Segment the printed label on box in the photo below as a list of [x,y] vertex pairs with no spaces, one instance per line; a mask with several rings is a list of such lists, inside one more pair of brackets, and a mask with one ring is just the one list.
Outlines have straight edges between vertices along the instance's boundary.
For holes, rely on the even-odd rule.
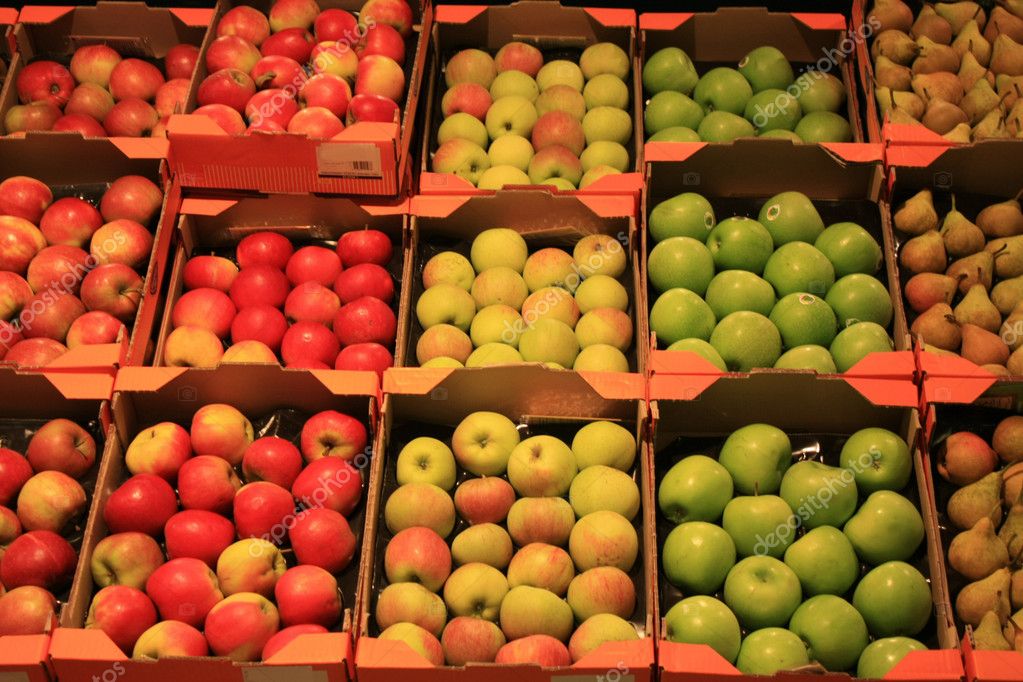
[[29,677],[27,673],[21,672],[0,672],[0,682],[29,682]]
[[382,177],[380,148],[372,144],[363,144],[331,143],[327,142],[319,145],[316,150],[319,175],[336,176]]
[[621,669],[617,668],[611,668],[606,674],[592,675],[572,675],[551,677],[558,682],[635,682],[635,675],[627,672],[623,673]]
[[243,668],[243,682],[327,682],[328,678],[327,672],[314,670],[309,666],[281,666],[260,665]]

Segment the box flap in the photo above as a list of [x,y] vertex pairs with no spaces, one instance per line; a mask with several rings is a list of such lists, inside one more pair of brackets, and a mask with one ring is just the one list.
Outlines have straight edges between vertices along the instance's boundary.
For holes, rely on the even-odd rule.
[[414,651],[404,641],[383,640],[367,637],[360,637],[356,652],[356,668],[399,668],[409,669],[434,668],[435,666],[422,656]]
[[179,214],[210,216],[215,216],[220,214],[236,205],[239,201],[232,199],[183,198]]
[[604,26],[611,27],[632,27],[636,26],[637,20],[637,14],[633,9],[615,8],[584,8],[587,13]]
[[125,367],[118,372],[114,387],[114,391],[157,391],[186,372],[189,368],[181,367]]
[[889,145],[886,149],[886,162],[889,167],[903,166],[908,167],[925,167],[929,166],[945,153],[951,147],[910,145]]
[[647,142],[644,147],[644,162],[659,161],[685,161],[710,143],[704,142]]
[[316,378],[322,385],[335,395],[363,395],[380,397],[380,382],[377,374],[372,371],[328,370],[310,370],[310,374]]
[[70,6],[26,6],[21,9],[18,19],[20,23],[49,23],[72,11],[76,7]]
[[169,8],[170,12],[188,26],[207,26],[212,24],[215,14],[215,9],[195,8]]
[[644,13],[639,16],[639,28],[642,30],[659,30],[670,31],[677,28],[694,16],[692,12],[685,13]]
[[865,143],[825,143],[820,145],[839,158],[850,162],[867,163],[882,162],[884,154],[884,149],[881,144]]
[[98,629],[57,628],[54,632],[50,645],[49,654],[51,658],[71,660],[81,659],[115,661],[121,661],[129,659],[118,646],[102,631]]
[[481,5],[438,5],[434,11],[434,22],[440,23],[462,24],[467,23],[484,12],[488,7]]
[[793,12],[791,16],[813,30],[820,30],[845,31],[847,24],[845,17],[841,14],[829,13],[811,13]]
[[312,664],[337,664],[351,659],[353,654],[351,632],[331,633],[305,634],[297,637],[264,662],[268,664],[277,665],[297,665],[308,666]]
[[25,667],[37,667],[43,665],[47,660],[47,653],[51,639],[50,635],[10,635],[0,637],[0,672],[14,668]]
[[654,642],[652,638],[646,637],[638,640],[621,642],[605,642],[573,664],[571,668],[578,670],[590,670],[613,671],[625,668],[631,670],[635,667],[647,668],[654,664]]
[[957,355],[940,355],[922,350],[919,354],[920,367],[923,372],[923,380],[922,393],[925,401],[939,403],[972,403],[999,380],[996,375]]
[[0,8],[0,25],[14,25],[18,20],[18,10],[13,8]]

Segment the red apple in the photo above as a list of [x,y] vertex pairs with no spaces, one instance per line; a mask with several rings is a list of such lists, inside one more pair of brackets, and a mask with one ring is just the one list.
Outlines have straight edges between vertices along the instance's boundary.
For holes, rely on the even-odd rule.
[[383,372],[394,365],[394,360],[390,351],[385,347],[377,343],[360,343],[347,346],[341,350],[335,362],[335,369],[341,370],[372,371],[382,376]]
[[33,475],[33,470],[25,457],[16,451],[5,448],[0,448],[0,505],[8,506],[16,500],[18,493],[22,487]]
[[67,348],[59,342],[46,338],[36,338],[20,341],[11,346],[4,358],[5,362],[21,367],[42,367],[47,365],[57,358],[67,352]]
[[338,241],[337,251],[345,268],[364,263],[374,263],[382,266],[388,264],[391,259],[393,251],[391,240],[387,234],[378,230],[365,229],[343,233]]
[[303,462],[301,453],[296,446],[286,439],[275,436],[269,436],[257,439],[246,449],[242,461],[242,471],[247,482],[268,481],[286,489],[292,489],[292,485],[302,472]]
[[238,267],[229,259],[217,256],[207,255],[194,256],[187,261],[183,270],[183,281],[185,289],[192,290],[203,288],[210,288],[227,293],[238,272]]
[[82,284],[81,293],[82,300],[88,310],[106,313],[122,322],[131,322],[135,317],[143,294],[144,280],[138,273],[127,265],[120,263],[108,263],[93,270],[86,276]]
[[176,114],[184,114],[189,90],[190,81],[186,79],[172,79],[161,85],[155,95],[155,101],[156,109],[161,117],[167,117]]
[[222,69],[236,69],[248,74],[262,56],[254,45],[238,35],[225,35],[215,39],[208,47],[205,58],[207,71],[213,73]]
[[341,272],[342,268],[339,256],[331,249],[319,246],[306,246],[297,250],[289,259],[284,270],[290,283],[295,286],[308,282],[313,282],[330,287]]
[[518,41],[514,41],[505,44],[497,53],[494,58],[496,68],[498,73],[511,70],[522,71],[534,79],[545,61],[540,50],[532,45]]
[[82,84],[92,84],[97,85],[105,89],[109,86],[112,72],[122,59],[120,54],[112,48],[103,44],[80,46],[72,56],[70,63],[70,72],[76,82]]
[[160,121],[160,117],[156,109],[142,99],[131,98],[118,101],[105,118],[103,124],[109,136],[136,137],[148,137]]
[[34,225],[38,225],[44,213],[53,200],[52,192],[48,186],[36,179],[24,176],[12,176],[0,182],[0,216],[12,216],[26,220]]
[[51,130],[56,121],[61,117],[61,109],[50,102],[45,101],[22,105],[17,105],[10,108],[4,118],[4,122],[8,135],[38,130],[45,131]]
[[195,558],[177,558],[169,561],[158,568],[147,580],[145,591],[155,604],[161,617],[166,620],[177,620],[196,627],[201,627],[208,613],[216,603],[223,599],[216,576],[209,566]]
[[345,42],[350,44],[355,42],[358,28],[357,19],[349,12],[336,8],[323,10],[314,20],[314,31],[317,42],[332,41]]
[[405,88],[405,77],[401,65],[392,58],[378,54],[372,54],[359,60],[355,89],[356,94],[370,94],[385,97],[395,102],[401,101]]
[[85,306],[75,295],[57,292],[47,289],[33,297],[25,306],[18,318],[26,339],[45,337],[63,343],[73,322],[86,312]]
[[439,587],[446,581],[451,571],[452,561],[450,550],[442,537],[432,529],[420,526],[416,526],[403,529],[394,535],[387,544],[384,559],[385,573],[390,582],[396,582],[399,578],[420,583],[432,591],[439,591]]
[[233,8],[226,12],[218,23],[216,32],[217,36],[236,35],[257,46],[261,44],[270,34],[270,27],[267,17],[260,11],[250,6],[241,5]]
[[164,534],[168,558],[195,558],[201,560],[209,566],[214,568],[221,553],[235,541],[235,529],[233,523],[222,515],[207,510],[191,509],[176,513],[165,523]]
[[292,495],[306,508],[328,508],[345,516],[349,515],[358,504],[362,495],[362,478],[360,472],[349,460],[338,457],[323,457],[311,462],[297,477],[291,487]]
[[279,32],[291,28],[307,29],[311,27],[320,11],[318,4],[315,0],[278,0],[270,7],[269,21],[272,32]]
[[282,340],[288,328],[286,319],[281,311],[274,307],[266,305],[254,305],[240,310],[234,319],[231,330],[231,336],[233,343],[238,343],[248,340],[254,340],[263,343],[274,352],[279,352]]
[[[214,105],[225,106],[240,114],[244,109],[246,104],[256,91],[256,85],[252,78],[246,73],[236,69],[221,69],[204,78],[197,92],[197,102],[201,108]],[[229,132],[228,128],[221,124]]]
[[123,651],[130,654],[139,636],[157,622],[156,608],[147,595],[138,589],[122,585],[111,585],[100,590],[93,598],[86,620],[85,628],[102,630]]
[[564,111],[554,110],[546,113],[539,117],[532,131],[531,140],[532,145],[537,152],[548,147],[559,145],[566,148],[574,155],[578,157],[586,147],[586,140],[581,123],[575,116]]
[[308,78],[307,74],[301,64],[288,56],[273,55],[265,56],[254,66],[250,76],[259,88],[293,88],[296,94]]
[[0,320],[0,360],[4,359],[9,351],[14,345],[23,341],[24,337],[22,332],[18,326],[5,320]]
[[309,61],[310,55],[316,42],[312,34],[307,30],[300,28],[289,28],[273,34],[260,45],[261,54],[265,57],[270,56],[280,56],[289,58],[298,63],[304,63]]
[[247,340],[230,346],[225,351],[221,360],[222,364],[265,364],[280,365],[279,360],[274,352],[267,346],[261,342],[253,340]]
[[405,0],[367,0],[359,12],[360,22],[367,25],[378,24],[387,24],[398,30],[402,37],[407,38],[412,34],[414,20],[411,8]]
[[286,128],[290,120],[298,111],[298,104],[287,89],[268,89],[257,92],[246,104],[244,113],[250,124],[257,125],[267,122],[277,124],[282,130]]
[[257,134],[277,134],[286,133],[286,128],[276,121],[269,119],[262,119],[257,122],[250,124],[246,129],[244,134],[247,136]]
[[308,419],[302,429],[300,445],[305,460],[310,463],[324,457],[339,457],[345,460],[352,460],[359,454],[364,452],[367,444],[367,434],[365,426],[357,419],[333,410],[327,410],[317,413]]
[[265,598],[254,593],[242,592],[230,596],[213,607],[209,613],[205,628],[205,634],[213,655],[227,657],[233,661],[244,662],[257,661],[261,659],[264,646],[277,632],[280,624],[279,615],[275,606]]
[[32,259],[27,271],[27,280],[35,292],[39,293],[46,289],[65,291],[77,295],[80,289],[82,280],[89,270],[90,264],[89,255],[78,247],[63,245],[45,247]]
[[97,310],[88,312],[75,320],[68,331],[66,342],[69,349],[84,345],[111,344],[117,341],[122,332],[127,333],[125,325],[119,320],[106,312]]
[[207,329],[223,339],[229,335],[232,323],[237,311],[229,296],[221,291],[211,288],[198,288],[184,293],[175,303],[172,310],[172,323],[175,327],[184,326],[194,326]]
[[342,77],[331,74],[316,74],[304,84],[299,92],[299,102],[307,108],[314,107],[324,108],[340,118],[345,117],[352,95],[350,86]]
[[82,83],[73,91],[67,104],[64,108],[64,115],[85,115],[97,121],[101,124],[112,109],[115,103],[113,98],[103,86],[92,83]]
[[281,356],[287,367],[297,366],[308,368],[307,362],[314,361],[322,364],[327,368],[332,366],[340,349],[338,340],[328,327],[320,323],[309,321],[302,321],[294,324],[286,331],[281,343]]
[[196,115],[205,116],[211,119],[223,130],[231,135],[240,135],[244,133],[246,129],[244,120],[239,112],[232,108],[222,104],[209,104],[195,109],[192,113]]
[[239,538],[261,538],[279,545],[288,534],[288,527],[295,514],[295,503],[289,491],[275,484],[265,481],[259,481],[244,485],[236,494],[233,504],[234,518]]
[[115,66],[110,76],[109,90],[116,101],[133,98],[150,101],[155,98],[159,89],[164,83],[164,77],[161,71],[151,63],[135,58],[128,58],[121,61]]
[[32,297],[33,292],[27,281],[19,275],[12,272],[0,271],[0,319],[5,321],[16,317]]
[[0,562],[0,579],[6,588],[12,590],[17,587],[28,586],[40,587],[50,591],[61,591],[71,582],[77,562],[77,554],[71,545],[59,535],[47,530],[37,530],[27,532],[15,539],[6,549]]
[[382,96],[369,94],[359,94],[352,98],[347,110],[346,119],[346,125],[350,126],[359,122],[373,122],[398,123],[400,118],[400,109],[394,101]]
[[567,648],[560,640],[548,635],[532,635],[506,643],[498,652],[494,662],[501,664],[525,664],[538,665],[545,668],[554,667],[566,667],[571,665],[572,661]]
[[62,531],[71,520],[86,509],[86,494],[80,483],[60,471],[40,471],[25,483],[20,492],[17,501],[17,514],[22,526],[27,530],[47,530],[55,532]]
[[177,512],[178,503],[173,488],[161,477],[146,473],[140,473],[129,478],[110,494],[103,512],[103,518],[109,530],[114,533],[138,532],[159,538],[168,519]]
[[43,425],[31,438],[26,453],[26,458],[36,472],[48,470],[58,471],[75,478],[81,478],[95,463],[97,453],[95,440],[82,426],[68,419],[54,419]]
[[66,104],[75,85],[74,78],[67,68],[54,61],[44,60],[39,60],[24,66],[18,75],[15,83],[20,102],[26,104],[42,101],[46,101],[60,107]]
[[256,265],[249,267],[244,266],[230,287],[230,297],[239,310],[252,306],[261,305],[270,305],[279,308],[283,306],[290,291],[290,287],[287,278],[281,270],[267,265]]
[[491,523],[499,524],[504,522],[510,509],[516,498],[514,489],[504,478],[493,476],[472,478],[465,481],[456,488],[454,496],[454,503],[459,515],[471,524]]
[[464,82],[455,85],[448,89],[442,97],[441,108],[444,118],[459,112],[468,113],[481,121],[485,120],[486,114],[492,103],[492,99],[488,90],[478,83]]
[[240,465],[245,451],[254,439],[252,423],[238,410],[228,404],[215,403],[203,406],[193,416],[190,432],[192,447],[196,455],[210,455],[224,459],[233,466]]
[[146,177],[138,175],[126,175],[115,180],[104,194],[100,204],[100,211],[104,219],[109,222],[122,219],[131,220],[146,226],[159,212],[163,202],[163,192],[159,187]]
[[106,137],[106,132],[101,124],[95,119],[87,115],[81,114],[71,114],[60,117],[53,125],[52,130],[58,132],[77,132],[84,137]]
[[330,327],[334,317],[340,308],[340,299],[331,289],[315,282],[306,282],[295,287],[287,297],[284,308],[286,318],[291,322],[314,322]]
[[200,54],[198,47],[190,44],[181,43],[169,49],[164,59],[166,76],[168,80],[177,79],[191,80]]
[[147,261],[153,246],[153,235],[142,224],[129,219],[117,219],[103,225],[94,233],[90,243],[90,253],[99,264],[118,263],[137,269]]
[[251,234],[243,238],[236,247],[236,256],[239,265],[242,269],[260,265],[270,266],[279,270],[284,270],[294,251],[291,241],[282,234],[268,231],[264,231]]
[[357,299],[341,307],[334,320],[333,328],[342,346],[373,342],[390,347],[395,341],[397,321],[394,313],[390,306],[379,299],[366,296]]
[[56,600],[49,591],[35,586],[25,586],[11,589],[0,597],[0,636],[15,635],[38,635],[49,631],[55,624]]
[[392,301],[394,292],[394,284],[392,278],[385,268],[375,263],[361,263],[342,271],[333,283],[333,288],[344,305],[364,296],[376,298],[388,304]]
[[178,620],[169,620],[159,622],[144,632],[139,638],[132,653],[134,658],[149,659],[191,657],[200,657],[207,656],[209,652],[207,642],[203,634],[194,627]]
[[62,244],[72,246],[82,247],[89,243],[92,235],[103,223],[100,213],[91,203],[76,197],[65,197],[58,200],[48,207],[42,216],[39,225],[40,230],[47,242],[52,245]]
[[129,445],[125,455],[125,462],[129,471],[134,474],[154,474],[167,481],[173,483],[181,466],[192,454],[190,439],[187,431],[179,425],[172,422],[161,422],[139,432]]
[[188,459],[182,466],[178,475],[178,492],[182,508],[186,510],[194,510],[209,511],[226,516],[230,514],[235,493],[241,488],[242,484],[231,465],[223,458],[207,455],[201,455]]
[[330,139],[342,132],[344,125],[338,117],[326,108],[320,107],[311,107],[299,111],[289,122],[286,130],[290,133],[304,135],[313,139]]
[[382,55],[390,58],[399,64],[403,64],[405,57],[405,46],[403,37],[394,27],[383,23],[378,23],[367,27],[362,37],[355,46],[356,52],[360,59],[369,55]]
[[356,539],[345,517],[330,509],[318,508],[305,511],[297,517],[289,535],[296,559],[302,564],[317,566],[331,573],[340,573],[348,566],[355,553]]
[[321,625],[326,628],[332,627],[340,621],[342,607],[337,580],[328,572],[316,566],[300,565],[287,570],[277,583],[274,592],[283,625],[288,626],[307,624]]
[[268,640],[263,649],[263,660],[267,661],[286,647],[293,641],[302,635],[327,633],[329,631],[321,625],[306,624],[304,625],[298,625],[284,628]]

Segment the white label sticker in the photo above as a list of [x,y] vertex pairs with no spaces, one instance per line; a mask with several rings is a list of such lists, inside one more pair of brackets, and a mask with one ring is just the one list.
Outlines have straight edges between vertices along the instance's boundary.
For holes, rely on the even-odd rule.
[[291,666],[255,665],[242,668],[244,682],[327,682],[328,678],[327,672],[314,670],[311,666]]
[[27,673],[21,672],[2,672],[0,675],[0,682],[29,682],[29,677]]
[[380,149],[376,145],[368,144],[328,143],[320,144],[316,149],[318,170],[321,175],[337,176],[382,177]]
[[623,674],[619,669],[610,669],[608,673],[591,675],[578,675],[552,676],[552,682],[635,682],[636,678],[634,674],[627,673]]

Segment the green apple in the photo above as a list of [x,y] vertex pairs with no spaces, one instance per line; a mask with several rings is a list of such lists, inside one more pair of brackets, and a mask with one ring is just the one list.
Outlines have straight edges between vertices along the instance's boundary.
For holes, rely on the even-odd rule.
[[480,309],[473,319],[470,328],[469,334],[473,345],[477,348],[489,343],[504,343],[517,349],[519,338],[526,326],[518,311],[509,305],[495,304]]
[[868,643],[868,634],[864,619],[854,607],[842,598],[831,595],[817,595],[804,602],[793,615],[788,628],[806,643],[811,660],[816,661],[830,671],[845,671],[853,668]]
[[580,349],[577,337],[571,327],[557,320],[551,319],[541,319],[530,326],[520,337],[518,349],[523,359],[527,362],[554,362],[564,367],[571,367],[574,363]]
[[486,128],[480,120],[469,114],[462,112],[457,112],[444,119],[438,130],[438,142],[442,144],[453,139],[465,139],[483,148],[487,147],[489,140]]
[[760,210],[758,220],[770,233],[776,248],[798,240],[812,245],[825,229],[823,221],[809,197],[799,191],[786,191],[778,194],[768,199]]
[[718,322],[710,336],[709,342],[719,353],[731,371],[745,372],[761,367],[772,367],[781,354],[781,337],[776,327],[766,316],[750,311],[741,311],[730,314]]
[[732,497],[734,488],[732,479],[727,470],[715,460],[704,455],[688,455],[671,467],[664,476],[658,489],[658,505],[665,517],[677,524],[692,521],[716,522],[721,516],[726,506]]
[[794,84],[798,87],[797,97],[805,114],[821,111],[836,112],[846,103],[846,92],[844,83],[831,74],[816,70],[810,70],[799,76]]
[[774,250],[771,234],[758,221],[745,217],[730,217],[715,225],[705,240],[718,270],[744,270],[760,275]]
[[436,284],[443,283],[455,285],[469,292],[475,275],[472,265],[466,257],[459,253],[451,251],[444,251],[431,257],[424,266],[422,276],[422,281],[424,288],[430,288]]
[[718,353],[708,342],[701,339],[694,338],[677,340],[666,349],[672,351],[690,352],[695,353],[711,364],[715,367],[723,372],[727,372],[727,367]]
[[578,189],[583,189],[603,178],[610,175],[619,175],[622,173],[616,168],[603,164],[597,165],[585,172],[579,182]]
[[535,103],[539,117],[551,111],[565,111],[581,122],[587,110],[585,99],[580,91],[568,85],[554,85],[541,92]]
[[505,473],[511,452],[520,442],[519,433],[514,422],[502,414],[489,411],[478,411],[466,416],[456,428],[452,436],[452,449],[455,459],[462,468],[477,476],[499,476]]
[[485,122],[487,132],[491,140],[496,140],[505,135],[515,135],[528,138],[538,117],[536,110],[532,102],[522,96],[508,96],[494,101],[487,112]]
[[822,374],[833,374],[838,372],[830,352],[825,347],[813,345],[802,345],[794,347],[783,353],[773,367],[777,369],[802,370],[812,370]]
[[470,290],[478,311],[488,306],[499,304],[503,304],[519,310],[529,294],[526,284],[521,275],[511,268],[503,266],[486,269],[476,277]]
[[795,97],[784,91],[776,89],[768,89],[753,95],[749,100],[744,108],[743,115],[746,120],[753,124],[759,134],[775,130],[781,130],[790,131],[794,130],[802,116],[802,112]]
[[547,287],[562,287],[573,292],[578,286],[581,276],[576,270],[575,260],[567,251],[557,248],[549,247],[533,252],[527,259],[523,269],[523,278],[530,292],[535,292]]
[[647,142],[701,142],[700,135],[693,129],[682,126],[673,126],[664,129],[656,133],[648,138]]
[[510,589],[500,604],[500,627],[509,641],[534,635],[546,635],[562,641],[567,641],[572,632],[574,624],[574,616],[568,603],[553,593],[541,588],[522,585]]
[[829,349],[834,359],[839,372],[845,372],[869,354],[875,352],[889,352],[893,350],[893,343],[886,330],[878,324],[871,322],[859,322],[848,326],[837,334]]
[[491,523],[484,523],[469,526],[456,535],[451,545],[452,558],[457,565],[463,565],[473,563],[480,563],[488,565],[502,571],[506,569],[514,553],[512,541],[506,530],[501,526]]
[[455,458],[450,448],[440,440],[428,437],[420,437],[414,439],[402,448],[396,461],[396,477],[399,485],[410,483],[426,483],[434,485],[449,492],[454,487],[456,476]]
[[538,183],[540,185],[551,186],[561,191],[573,191],[577,189],[576,185],[569,180],[563,177],[550,177]]
[[694,644],[705,644],[709,646],[730,663],[735,661],[740,648],[741,630],[736,617],[726,605],[713,597],[703,596],[693,596],[679,601],[664,615],[665,637],[671,642]]
[[507,472],[509,481],[518,493],[524,497],[560,496],[567,493],[577,472],[574,453],[564,442],[554,436],[540,435],[525,439],[513,448],[508,459]]
[[625,353],[631,348],[633,336],[633,327],[631,318],[628,314],[613,308],[595,308],[582,316],[576,326],[575,331],[581,350],[590,346],[603,344],[610,345]]
[[675,288],[683,288],[691,291],[700,296],[704,295],[710,282],[714,276],[715,265],[711,253],[702,241],[688,237],[671,237],[658,243],[651,251],[648,257],[648,278],[651,284],[657,291],[662,293]]
[[803,522],[804,526],[811,529],[826,525],[838,527],[845,523],[855,512],[858,500],[856,484],[852,472],[815,461],[808,460],[794,463],[783,476],[780,488],[780,495]]
[[758,137],[776,139],[785,139],[796,144],[802,144],[803,140],[794,132],[788,130],[778,129],[762,132]]
[[837,323],[834,311],[823,299],[808,293],[791,293],[779,300],[770,314],[770,319],[776,326],[781,334],[785,348],[791,348],[808,344],[826,346],[831,343],[837,333]]
[[493,622],[497,621],[503,601],[509,592],[508,582],[503,573],[494,567],[481,563],[468,563],[455,569],[444,584],[443,597],[451,616],[468,616],[480,618]]
[[705,298],[717,318],[721,319],[733,312],[746,310],[769,316],[776,303],[774,288],[765,280],[750,272],[739,270],[726,270],[714,276],[707,288]]
[[633,126],[632,119],[628,112],[618,108],[609,106],[599,106],[589,110],[582,120],[583,129],[587,145],[602,140],[612,141],[624,145],[631,139],[633,132]]
[[732,538],[716,524],[700,521],[689,521],[676,526],[665,539],[661,554],[663,570],[668,581],[687,594],[713,594],[720,589],[736,560],[736,550]]
[[703,108],[687,95],[674,91],[664,91],[655,95],[647,102],[644,114],[644,127],[648,134],[654,134],[672,127],[684,127],[696,130],[705,115]]
[[416,304],[416,315],[421,326],[425,329],[442,324],[450,324],[464,332],[468,331],[472,320],[476,312],[476,306],[472,296],[465,290],[455,285],[440,283],[426,289],[420,297]]
[[606,421],[596,421],[583,426],[575,435],[572,442],[572,449],[576,456],[577,465],[581,471],[591,466],[604,465],[626,472],[631,471],[636,457],[636,439],[629,430],[615,423]]
[[911,636],[920,632],[930,619],[933,608],[931,588],[925,577],[914,567],[901,561],[889,561],[878,566],[865,575],[858,584],[853,596],[853,604],[863,617],[869,631],[874,637]]
[[520,498],[514,502],[507,515],[507,529],[518,547],[524,547],[532,543],[543,543],[558,546],[566,546],[576,519],[574,512],[567,500],[558,497],[546,498]]
[[584,314],[596,308],[603,307],[613,308],[624,312],[628,310],[629,300],[627,290],[619,281],[606,275],[599,274],[585,278],[575,293],[575,301],[578,306],[579,312]]
[[921,514],[909,500],[898,493],[886,490],[880,490],[871,494],[856,513],[845,525],[843,530],[862,561],[875,566],[892,560],[906,560],[913,556],[924,537],[924,527]]
[[442,537],[447,537],[452,531],[456,518],[454,505],[450,495],[436,485],[413,483],[399,486],[386,500],[384,512],[384,517],[387,528],[393,535],[410,527],[426,527],[434,531]]
[[431,161],[431,168],[433,172],[454,174],[464,179],[475,186],[483,172],[490,167],[490,162],[486,151],[480,146],[468,140],[457,138],[440,145],[433,155]]
[[858,489],[862,492],[868,494],[881,490],[898,491],[905,487],[909,481],[913,467],[909,448],[905,440],[891,431],[877,427],[869,427],[860,430],[851,435],[842,448],[840,455],[840,466],[853,470]]
[[375,616],[378,628],[385,629],[399,622],[410,622],[426,629],[436,636],[440,635],[447,621],[447,612],[442,598],[418,583],[404,582],[400,583],[392,583],[380,591],[375,610]]
[[797,124],[794,131],[804,142],[813,144],[835,142],[851,142],[853,138],[852,130],[848,121],[840,114],[823,111],[809,112]]
[[583,90],[583,96],[588,110],[601,106],[608,106],[625,109],[629,106],[629,88],[622,79],[615,75],[605,73],[597,76],[587,82]]
[[794,538],[798,522],[791,509],[783,499],[774,495],[750,495],[735,497],[726,507],[723,514],[722,526],[735,542],[737,552],[742,558],[757,555],[780,558]]
[[426,368],[463,368],[465,364],[453,358],[443,356],[439,356],[430,359],[425,362],[420,364],[421,367]]
[[805,645],[800,638],[785,628],[773,627],[751,632],[742,642],[735,666],[745,675],[761,675],[768,676],[780,671],[793,669],[810,664]]
[[609,511],[595,511],[578,520],[571,532],[569,540],[569,552],[578,570],[584,571],[600,566],[614,566],[627,573],[631,571],[638,554],[639,543],[637,531],[631,522],[619,514]]
[[688,55],[682,49],[675,47],[670,47],[659,50],[647,58],[642,71],[642,80],[645,91],[652,94],[670,90],[686,94],[691,93],[699,79],[696,69]]
[[480,232],[473,240],[470,251],[470,259],[473,267],[478,274],[492,267],[506,266],[521,274],[528,257],[528,247],[522,236],[517,232],[509,228],[492,228]]
[[873,275],[883,262],[881,247],[871,234],[859,225],[851,222],[840,222],[827,227],[817,238],[814,245],[829,258],[835,268],[836,276],[841,277],[855,273]]
[[806,293],[824,297],[835,281],[834,268],[824,254],[808,243],[798,241],[786,243],[777,249],[768,260],[764,270],[763,277],[774,286],[778,296],[783,297],[793,293],[797,294]]
[[541,92],[545,92],[553,86],[565,85],[581,93],[584,86],[584,76],[579,66],[569,60],[553,60],[546,63],[537,73],[536,80]]
[[580,161],[585,174],[597,166],[604,165],[614,168],[620,172],[629,171],[630,159],[628,151],[619,143],[605,140],[601,140],[588,145],[580,156]]
[[596,78],[603,74],[610,74],[622,79],[626,78],[631,71],[631,64],[628,54],[616,44],[608,42],[601,42],[588,46],[582,53],[579,60],[579,66],[584,76],[588,80]]
[[606,344],[595,344],[586,347],[581,350],[572,367],[576,371],[625,372],[630,372],[629,359],[616,347]]
[[849,540],[839,529],[831,526],[822,526],[809,531],[785,550],[784,561],[796,574],[799,578],[804,594],[810,596],[822,594],[841,595],[846,594],[859,577],[859,561]]
[[528,175],[532,184],[544,184],[552,178],[561,178],[568,182],[567,186],[559,183],[559,188],[575,189],[577,184],[582,180],[583,172],[580,160],[566,147],[559,145],[553,145],[544,148],[534,155],[529,164]]
[[716,222],[714,210],[709,201],[700,194],[690,192],[686,192],[660,202],[651,210],[648,219],[649,233],[656,243],[674,237],[689,237],[705,243],[708,239],[708,235],[713,233]]
[[752,124],[740,116],[727,111],[710,111],[699,124],[697,132],[701,140],[708,142],[726,143],[743,137],[753,137],[757,134]]
[[893,313],[893,307],[889,291],[876,277],[864,274],[849,274],[837,280],[829,290],[826,299],[828,303],[834,310],[838,318],[839,325],[844,327],[857,322],[873,322],[885,327],[890,323]]
[[742,626],[748,630],[756,630],[761,628],[782,626],[786,624],[802,600],[800,584],[796,575],[782,562],[771,556],[750,556],[738,562],[729,573],[724,584],[724,601],[733,610]]
[[539,94],[539,89],[535,80],[525,73],[517,70],[508,70],[497,74],[489,89],[492,100],[496,101],[503,97],[512,96],[522,97],[534,103]]
[[715,315],[704,299],[695,293],[686,289],[676,288],[665,292],[659,296],[651,308],[649,324],[651,329],[656,335],[658,341],[670,344],[683,339],[693,338],[709,340],[716,325]]
[[750,84],[737,70],[726,67],[716,67],[705,73],[698,81],[693,91],[693,99],[708,112],[717,111],[723,111],[742,116],[748,100],[754,95]]
[[630,475],[615,468],[603,465],[593,465],[581,471],[572,482],[569,491],[569,499],[579,519],[594,511],[608,510],[616,512],[630,520],[636,517],[640,507],[640,496],[638,486]]
[[511,165],[503,165],[499,166],[492,166],[481,175],[477,185],[479,189],[497,190],[507,186],[519,186],[532,184],[527,174],[521,170]]
[[578,272],[585,277],[604,275],[614,278],[622,275],[625,271],[628,263],[627,252],[622,243],[613,236],[605,234],[591,234],[580,239],[573,248],[573,259]]
[[861,679],[882,679],[912,651],[924,651],[928,648],[918,641],[907,637],[889,637],[875,640],[864,649],[858,661],[856,676]]
[[416,359],[422,365],[437,358],[445,357],[456,361],[461,365],[468,357],[474,348],[472,342],[467,334],[460,329],[450,324],[438,324],[424,330],[416,344]]
[[761,46],[747,53],[738,64],[738,71],[747,79],[755,93],[770,89],[784,90],[792,84],[795,77],[791,66],[788,60],[780,50],[772,46]]
[[514,135],[506,135],[497,139],[490,145],[487,153],[491,166],[512,166],[522,171],[526,171],[534,153],[531,143],[525,137]]
[[787,434],[780,429],[768,424],[757,423],[747,425],[736,430],[727,438],[720,451],[719,462],[729,473],[735,483],[736,490],[743,495],[773,495],[779,490],[783,476],[792,463],[792,446]]
[[619,615],[608,613],[597,613],[582,621],[578,628],[573,634],[569,642],[569,651],[573,661],[578,662],[590,653],[595,651],[605,643],[624,643],[641,639],[636,626]]

